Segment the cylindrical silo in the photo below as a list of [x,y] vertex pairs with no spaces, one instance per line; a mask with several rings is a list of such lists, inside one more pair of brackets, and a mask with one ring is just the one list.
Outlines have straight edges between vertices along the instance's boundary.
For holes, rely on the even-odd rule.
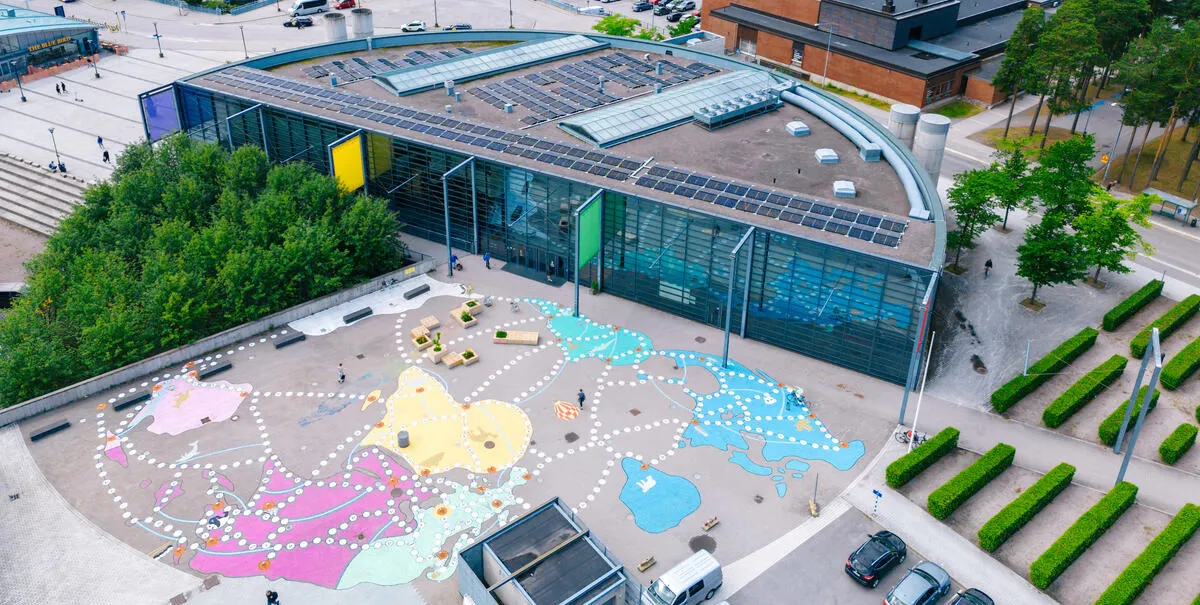
[[353,28],[354,36],[358,38],[373,36],[373,17],[371,9],[360,8],[352,9]]
[[344,14],[336,12],[324,13],[326,36],[327,41],[332,42],[347,40],[347,32]]
[[888,128],[907,147],[912,148],[918,120],[920,116],[920,108],[907,104],[892,104],[889,117]]
[[926,169],[932,180],[936,182],[939,175],[949,129],[951,124],[950,119],[942,115],[926,113],[920,116],[918,121],[912,149],[913,153],[922,166]]

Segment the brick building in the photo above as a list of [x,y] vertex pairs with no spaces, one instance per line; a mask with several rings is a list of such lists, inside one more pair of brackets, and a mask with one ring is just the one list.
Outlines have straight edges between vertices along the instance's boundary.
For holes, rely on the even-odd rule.
[[1025,0],[706,0],[703,7],[703,28],[726,38],[726,50],[807,74],[819,82],[821,78],[893,100],[923,106],[963,94],[985,103],[994,103],[997,95],[988,82],[972,79],[984,60],[1002,52],[1026,5]]

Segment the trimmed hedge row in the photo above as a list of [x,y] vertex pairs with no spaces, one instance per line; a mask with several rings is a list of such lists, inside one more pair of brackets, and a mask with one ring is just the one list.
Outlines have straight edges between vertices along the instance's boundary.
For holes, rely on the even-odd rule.
[[1168,464],[1174,465],[1195,443],[1199,429],[1194,424],[1182,423],[1160,444],[1159,450],[1160,458]]
[[1067,463],[1060,463],[992,517],[978,530],[977,534],[981,548],[993,552],[1031,520],[1071,483],[1076,469]]
[[932,492],[928,497],[927,508],[931,515],[940,520],[945,519],[967,500],[1010,466],[1015,456],[1015,447],[1003,443],[999,443],[969,466]]
[[1040,556],[1030,565],[1030,581],[1039,588],[1045,589],[1056,579],[1112,526],[1134,502],[1138,490],[1136,486],[1127,482],[1121,482],[1086,512],[1073,524]]
[[889,486],[893,488],[899,488],[906,484],[923,471],[956,448],[960,434],[959,430],[952,427],[947,427],[933,437],[903,456],[892,462],[886,469],[886,479]]
[[1080,379],[1057,398],[1043,411],[1042,420],[1048,427],[1057,428],[1102,392],[1122,375],[1128,362],[1126,356],[1114,355]]
[[[1101,442],[1110,447],[1115,444],[1122,423],[1124,419],[1124,412],[1128,404],[1128,400],[1122,400],[1113,412],[1099,424],[1098,434]],[[1139,389],[1135,405],[1130,416],[1130,431],[1140,411],[1147,386],[1143,386]],[[1150,398],[1147,416],[1155,409],[1161,392],[1156,388]]]
[[1164,284],[1162,280],[1152,280],[1140,289],[1132,294],[1105,314],[1102,321],[1102,328],[1106,331],[1113,331],[1143,308],[1158,298],[1161,294]]
[[1187,345],[1164,366],[1160,376],[1163,387],[1172,390],[1176,389],[1198,369],[1200,369],[1200,337]]
[[1133,357],[1141,358],[1150,342],[1152,328],[1158,327],[1160,334],[1160,340],[1164,340],[1177,329],[1185,323],[1200,310],[1200,295],[1193,294],[1181,301],[1136,335],[1131,342],[1131,352]]
[[1087,327],[1074,336],[1068,339],[1029,367],[1027,375],[1018,375],[995,391],[991,397],[991,405],[996,412],[1002,413],[1043,384],[1089,349],[1095,342],[1099,332],[1095,328]]
[[1189,503],[1184,505],[1176,515],[1152,542],[1121,573],[1098,599],[1094,605],[1130,605],[1195,533],[1200,526],[1200,507]]

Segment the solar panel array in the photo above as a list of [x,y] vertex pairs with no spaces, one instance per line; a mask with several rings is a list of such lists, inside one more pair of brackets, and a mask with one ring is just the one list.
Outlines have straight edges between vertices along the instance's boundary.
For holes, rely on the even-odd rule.
[[[342,90],[317,86],[275,76],[260,70],[236,66],[203,76],[192,82],[208,81],[253,93],[257,96],[289,101],[407,130],[618,181],[626,181],[645,164],[645,160],[616,155],[599,150],[584,148],[473,123],[443,114],[434,114]],[[766,219],[773,219],[892,247],[898,246],[908,223],[851,208],[829,204],[683,169],[657,164],[635,180],[638,186],[750,213]]]
[[386,58],[366,58],[354,57],[348,60],[335,60],[303,69],[305,74],[315,79],[330,76],[336,77],[339,83],[349,83],[369,78],[376,75],[408,67],[430,63],[445,59],[471,54],[471,50],[464,48],[444,49],[432,53],[421,50],[410,51],[404,57],[394,56]]
[[776,191],[688,170],[657,164],[636,180],[637,185],[699,201],[808,227],[892,247],[898,247],[908,223],[863,211],[794,196]]

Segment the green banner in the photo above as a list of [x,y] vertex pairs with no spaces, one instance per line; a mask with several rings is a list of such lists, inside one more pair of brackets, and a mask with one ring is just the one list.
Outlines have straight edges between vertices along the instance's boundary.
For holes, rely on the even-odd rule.
[[577,261],[577,268],[581,268],[595,257],[600,249],[600,240],[602,219],[601,204],[597,202],[593,202],[580,213],[578,219],[579,255]]

